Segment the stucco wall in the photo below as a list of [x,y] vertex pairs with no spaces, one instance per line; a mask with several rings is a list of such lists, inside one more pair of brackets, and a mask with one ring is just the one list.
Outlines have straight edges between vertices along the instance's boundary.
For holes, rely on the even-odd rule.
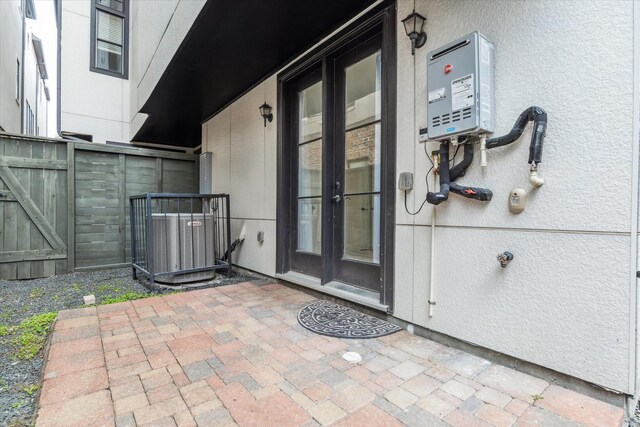
[[[527,181],[528,130],[517,144],[490,152],[488,169],[482,172],[477,160],[460,182],[491,188],[495,196],[488,205],[455,197],[438,207],[436,240],[435,317],[428,318],[429,262],[431,208],[429,204],[416,218],[405,214],[402,191],[396,193],[395,317],[619,391],[633,392],[634,311],[630,281],[633,91],[633,6],[631,2],[569,2],[417,1],[415,10],[427,17],[428,43],[413,57],[400,20],[412,11],[413,1],[401,0],[398,6],[398,91],[397,172],[414,171],[416,188],[409,194],[409,209],[417,209],[425,194],[424,174],[429,163],[417,138],[418,128],[426,124],[426,52],[476,29],[496,44],[496,134],[507,133],[521,110],[535,104],[548,110],[549,124],[540,174],[547,181],[544,187],[533,192]],[[203,126],[203,149],[213,152],[213,190],[231,193],[234,235],[244,220],[250,230],[235,262],[241,265],[270,275],[275,271],[276,121],[264,128],[257,107],[265,100],[276,109],[275,77],[271,77]],[[518,186],[531,194],[525,212],[514,216],[507,211],[507,193]],[[506,249],[515,254],[515,260],[503,270],[494,257]],[[265,242],[261,246],[254,240],[257,230],[265,231]],[[429,143],[429,152],[438,145]]]
[[[414,275],[403,280],[396,278],[397,316],[437,331],[618,390],[631,392],[629,355],[634,345],[628,329],[636,314],[631,312],[629,272],[632,166],[633,80],[633,5],[625,2],[569,2],[473,2],[417,2],[416,10],[427,17],[428,44],[412,58],[401,27],[398,36],[399,100],[415,100],[398,102],[397,172],[410,171],[423,176],[428,163],[413,131],[426,124],[426,52],[476,29],[496,44],[496,134],[507,133],[519,113],[530,104],[545,108],[550,116],[541,172],[546,185],[534,192],[527,183],[528,130],[515,145],[489,152],[489,167],[483,172],[476,161],[461,182],[485,186],[495,191],[492,202],[484,205],[454,197],[438,208],[437,253],[435,298],[437,305],[433,319],[426,317],[429,282],[428,262],[430,209],[413,218],[403,212],[401,192],[397,192],[397,222],[404,231],[397,234],[396,271],[411,270]],[[512,216],[506,208],[510,188],[524,187],[530,195],[525,213]],[[494,257],[506,249],[515,254],[515,260],[505,271],[500,268]],[[618,197],[612,197],[606,180],[598,177],[615,169]],[[417,178],[411,206],[418,207],[424,194],[424,180]],[[406,16],[413,8],[412,2],[400,1],[398,17]],[[602,140],[617,140],[616,150],[602,150]],[[412,245],[403,244],[402,234],[412,236]]]
[[[276,188],[277,166],[276,162],[277,134],[275,110],[273,122],[264,127],[258,108],[264,101],[275,105],[277,85],[276,77],[272,76],[202,126],[203,150],[212,152],[213,170],[212,184],[214,193],[222,192],[231,194],[232,239],[237,237],[244,223],[247,230],[247,239],[234,253],[234,263],[270,276],[275,276],[276,212]],[[259,244],[256,237],[259,231],[264,231],[264,242]]]
[[121,142],[128,142],[129,112],[129,80],[90,71],[91,27],[91,2],[87,0],[62,0],[61,99],[61,130],[91,134],[94,142],[104,143],[108,141]]
[[0,15],[1,19],[0,32],[0,125],[6,132],[21,133],[21,107],[16,100],[16,70],[17,60],[22,61],[22,20],[19,7],[21,1],[17,0],[0,1]]

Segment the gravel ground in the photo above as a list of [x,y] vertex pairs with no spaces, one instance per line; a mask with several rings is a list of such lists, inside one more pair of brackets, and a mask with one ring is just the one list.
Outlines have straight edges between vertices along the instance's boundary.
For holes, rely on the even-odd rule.
[[[22,281],[12,281],[0,280],[0,325],[12,326],[33,315],[83,306],[83,296],[93,294],[98,304],[108,298],[114,298],[128,292],[147,294],[157,294],[176,291],[173,289],[150,289],[132,278],[130,268],[86,272],[56,276],[47,278]],[[43,366],[43,356],[42,352],[32,360],[17,360],[10,352],[8,341],[10,337],[0,337],[0,426],[30,426],[35,407],[37,392],[30,395],[23,388],[33,385],[39,385]],[[218,286],[258,279],[245,274],[235,273],[233,277],[219,276],[214,280],[206,286]]]

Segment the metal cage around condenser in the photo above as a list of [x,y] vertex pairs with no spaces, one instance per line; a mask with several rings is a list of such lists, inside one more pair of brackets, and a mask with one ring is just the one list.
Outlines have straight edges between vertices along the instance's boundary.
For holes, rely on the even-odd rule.
[[131,254],[134,279],[140,273],[152,283],[159,282],[174,285],[212,279],[217,270],[225,270],[228,276],[232,275],[230,251],[231,244],[229,198],[229,194],[194,194],[149,193],[130,197]]

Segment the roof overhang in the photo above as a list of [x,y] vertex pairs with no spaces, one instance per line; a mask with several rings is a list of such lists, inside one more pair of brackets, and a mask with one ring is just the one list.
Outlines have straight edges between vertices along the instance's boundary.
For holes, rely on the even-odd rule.
[[240,2],[225,0],[208,0],[146,102],[141,109],[148,117],[133,139],[135,141],[193,147],[200,145],[201,123],[224,108],[248,90],[272,74],[372,4],[375,0],[331,0],[320,2],[316,0],[244,0]]

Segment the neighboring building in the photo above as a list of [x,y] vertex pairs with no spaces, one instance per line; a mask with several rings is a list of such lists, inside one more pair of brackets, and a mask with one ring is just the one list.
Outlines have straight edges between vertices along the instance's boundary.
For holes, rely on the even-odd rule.
[[7,0],[0,2],[0,52],[0,130],[13,133],[20,133],[43,136],[47,136],[48,102],[50,98],[46,82],[48,77],[41,40],[34,34],[33,23],[36,18],[36,12],[34,0]]
[[48,103],[50,100],[50,93],[45,81],[48,79],[48,74],[43,51],[42,41],[30,30],[27,31],[27,42],[25,47],[24,66],[24,84],[23,88],[24,94],[24,104],[23,133],[28,135],[43,136],[47,136],[48,122]]
[[[222,0],[139,1],[95,0],[80,2],[62,0],[62,130],[91,134],[94,141],[135,141],[211,151],[213,192],[231,195],[232,234],[237,235],[244,224],[248,237],[234,256],[239,266],[392,314],[415,332],[458,345],[466,345],[507,355],[515,366],[562,381],[630,406],[639,392],[640,362],[638,348],[638,165],[640,125],[640,3],[611,1],[568,2],[416,1],[415,10],[426,18],[427,42],[413,54],[401,21],[413,11],[414,2],[342,0],[338,2],[247,0],[241,4]],[[541,174],[547,183],[537,190],[529,185],[527,158],[531,124],[516,144],[489,152],[487,169],[475,162],[460,182],[492,189],[493,201],[484,203],[453,196],[434,210],[428,203],[416,216],[425,198],[427,180],[433,191],[429,155],[439,144],[419,141],[419,129],[427,125],[427,53],[477,29],[495,44],[495,136],[507,133],[520,113],[532,104],[546,109],[549,119]],[[525,212],[518,215],[508,212],[508,201],[514,188],[524,188],[529,197]],[[400,172],[414,173],[414,188],[407,192],[396,189]],[[106,12],[106,32],[91,33],[91,20]],[[265,102],[273,107],[274,121],[262,120],[258,108]],[[506,250],[515,254],[513,262],[503,269],[495,258]],[[264,231],[264,243],[251,237]]]
[[128,0],[96,0],[74,1],[57,0],[60,37],[59,108],[59,118],[58,131],[71,136],[78,136],[97,142],[129,142],[129,135],[129,43],[127,39],[129,22],[129,9]]

